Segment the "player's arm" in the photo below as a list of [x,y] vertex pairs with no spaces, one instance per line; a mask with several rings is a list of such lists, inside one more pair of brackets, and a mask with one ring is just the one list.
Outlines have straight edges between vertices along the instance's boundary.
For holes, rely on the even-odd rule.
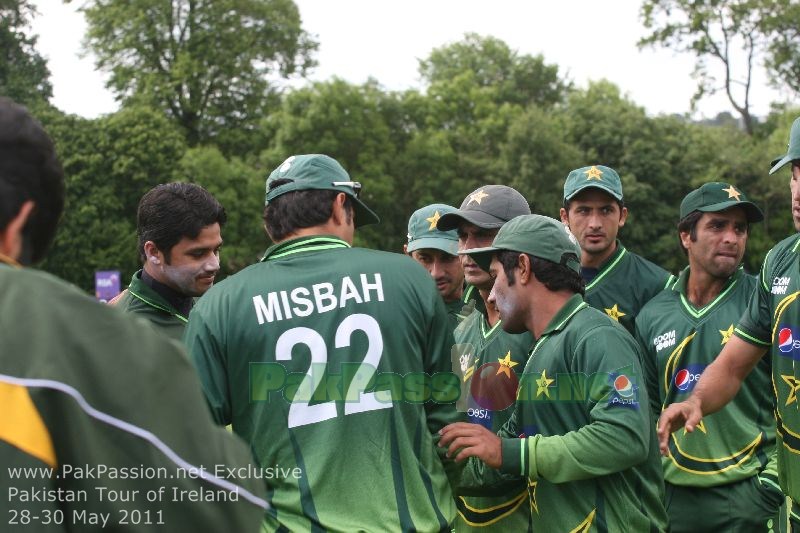
[[646,404],[648,394],[640,388],[637,406],[613,404],[610,400],[611,393],[607,371],[604,376],[598,369],[623,361],[629,364],[625,371],[628,376],[641,376],[639,357],[629,336],[626,342],[618,331],[615,336],[597,336],[579,344],[576,368],[584,369],[590,375],[601,376],[603,387],[598,389],[586,399],[590,422],[576,430],[560,435],[548,436],[538,435],[522,438],[507,433],[499,438],[486,431],[457,424],[443,432],[442,445],[449,445],[448,453],[459,460],[469,457],[478,457],[489,466],[509,475],[526,476],[532,479],[543,478],[555,483],[592,478],[624,470],[646,460],[649,451],[652,420]]
[[220,352],[217,337],[208,321],[206,309],[200,306],[205,302],[200,302],[191,312],[189,322],[184,333],[183,340],[190,357],[197,371],[205,397],[213,418],[217,424],[226,425],[231,424],[231,417],[230,396],[228,386],[227,371]]
[[697,384],[693,393],[686,401],[672,404],[661,414],[658,425],[659,444],[662,454],[667,454],[669,435],[683,426],[688,433],[693,431],[704,415],[716,412],[729,402],[738,392],[745,378],[767,351],[767,347],[749,343],[734,335],[730,339],[713,363],[706,368]]

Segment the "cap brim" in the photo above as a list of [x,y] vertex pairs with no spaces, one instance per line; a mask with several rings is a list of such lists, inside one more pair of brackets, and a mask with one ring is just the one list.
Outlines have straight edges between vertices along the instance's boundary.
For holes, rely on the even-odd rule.
[[380,222],[380,219],[377,214],[368,207],[359,199],[351,195],[349,195],[354,204],[355,217],[354,224],[355,227],[359,227],[371,224],[376,224]]
[[500,248],[492,247],[485,247],[483,248],[476,248],[459,251],[459,255],[469,255],[482,270],[488,273],[494,254],[501,250]]
[[437,229],[441,231],[447,231],[457,229],[462,222],[465,221],[478,227],[484,229],[497,229],[503,226],[507,221],[487,213],[479,211],[467,211],[458,210],[441,216],[437,223]]
[[610,195],[617,200],[620,201],[623,199],[623,195],[619,194],[604,186],[600,184],[593,181],[579,187],[575,190],[568,196],[565,197],[564,200],[568,201],[575,197],[579,193],[589,188],[595,188],[600,190]]
[[764,217],[763,212],[754,203],[747,201],[738,201],[732,200],[698,208],[697,211],[704,212],[717,212],[734,207],[741,207],[745,211],[748,222],[758,222],[763,221]]
[[795,159],[800,158],[800,157],[794,157],[790,154],[788,154],[777,160],[773,160],[773,166],[769,172],[770,176],[776,172],[781,169],[781,168]]
[[407,251],[410,252],[422,249],[434,249],[442,251],[454,256],[458,254],[458,242],[450,239],[431,237],[425,237],[423,238],[415,239],[407,245]]

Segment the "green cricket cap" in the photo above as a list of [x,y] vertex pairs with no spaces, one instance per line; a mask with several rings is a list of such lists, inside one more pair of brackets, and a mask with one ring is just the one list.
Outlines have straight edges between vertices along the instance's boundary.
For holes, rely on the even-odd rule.
[[744,192],[727,183],[721,182],[709,182],[687,194],[682,201],[680,207],[680,218],[682,219],[694,211],[707,212],[718,212],[733,207],[740,207],[744,209],[749,222],[761,222],[764,217],[762,211],[753,202],[749,201]]
[[769,173],[770,175],[773,174],[792,161],[796,160],[800,160],[800,116],[794,120],[790,133],[787,153],[776,160],[773,160],[773,165]]
[[606,192],[620,202],[623,198],[623,194],[621,181],[619,176],[615,170],[609,167],[598,165],[594,165],[572,170],[565,180],[564,189],[563,200],[568,201],[580,192],[588,188],[597,188]]
[[564,224],[552,218],[543,215],[531,214],[516,217],[501,228],[495,237],[490,247],[463,250],[458,253],[468,255],[484,270],[488,272],[493,255],[499,251],[506,250],[521,252],[565,266],[580,274],[580,262],[581,250],[574,236]]
[[411,216],[408,222],[408,237],[407,252],[422,249],[435,249],[443,251],[451,255],[457,255],[458,249],[458,236],[456,230],[440,231],[437,227],[437,223],[442,216],[457,211],[454,207],[444,204],[431,204],[415,211]]
[[442,216],[437,224],[438,229],[442,231],[456,230],[463,220],[483,229],[496,229],[501,227],[507,222],[517,216],[531,213],[530,207],[527,201],[519,192],[512,188],[504,185],[486,185],[475,190],[464,199],[459,209]]
[[[354,204],[355,216],[354,223],[356,227],[380,222],[379,217],[359,199],[361,184],[352,180],[347,172],[338,161],[326,155],[320,154],[291,155],[281,165],[271,172],[266,182],[266,192],[265,205],[275,198],[288,192],[304,190],[329,190],[342,192],[350,196]],[[271,184],[277,180],[289,180],[291,181],[270,189]]]

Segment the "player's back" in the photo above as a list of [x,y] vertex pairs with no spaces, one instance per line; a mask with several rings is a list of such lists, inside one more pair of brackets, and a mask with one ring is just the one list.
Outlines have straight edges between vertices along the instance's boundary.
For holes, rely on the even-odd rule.
[[[456,418],[454,402],[459,390],[457,378],[448,373],[452,338],[445,309],[429,274],[413,260],[398,254],[350,248],[342,241],[328,236],[292,240],[270,249],[265,260],[214,286],[194,309],[186,338],[218,421],[232,423],[235,431],[250,442],[269,487],[273,508],[267,520],[271,529],[309,530],[314,523],[330,530],[446,530],[455,513],[449,486],[431,434]],[[432,397],[448,403],[429,403]]]

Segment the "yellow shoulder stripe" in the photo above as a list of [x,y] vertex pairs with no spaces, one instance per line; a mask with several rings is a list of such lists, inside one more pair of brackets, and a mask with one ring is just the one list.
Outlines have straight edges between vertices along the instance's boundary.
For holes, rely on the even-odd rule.
[[19,385],[0,382],[0,405],[4,405],[0,417],[0,439],[42,461],[52,468],[56,468],[57,461],[51,436],[39,412],[34,404],[26,387]]

